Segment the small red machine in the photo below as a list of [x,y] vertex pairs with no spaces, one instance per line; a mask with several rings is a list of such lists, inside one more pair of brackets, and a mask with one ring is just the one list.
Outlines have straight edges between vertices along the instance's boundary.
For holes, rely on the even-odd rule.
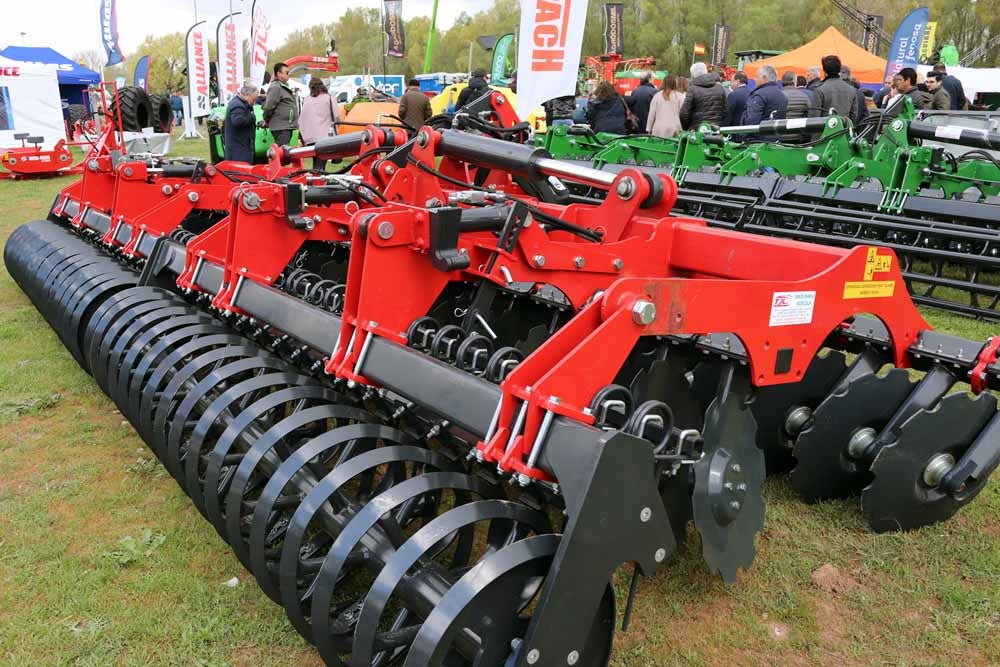
[[0,171],[0,179],[16,179],[54,177],[80,173],[82,170],[80,165],[72,166],[72,155],[65,139],[60,139],[52,149],[43,149],[44,137],[31,136],[27,133],[20,133],[13,136],[21,142],[23,146],[4,150],[0,155],[0,163],[7,171]]

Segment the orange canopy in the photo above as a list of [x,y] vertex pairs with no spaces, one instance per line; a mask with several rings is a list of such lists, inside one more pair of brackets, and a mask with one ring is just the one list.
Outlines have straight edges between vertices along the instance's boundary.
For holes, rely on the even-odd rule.
[[760,67],[766,65],[771,65],[777,70],[779,78],[787,71],[794,71],[797,75],[808,76],[808,68],[821,67],[821,59],[827,55],[839,55],[843,65],[850,67],[852,77],[862,83],[877,84],[882,83],[886,66],[886,60],[868,52],[845,36],[831,25],[812,41],[798,48],[780,55],[747,64],[743,69],[749,78],[756,77]]

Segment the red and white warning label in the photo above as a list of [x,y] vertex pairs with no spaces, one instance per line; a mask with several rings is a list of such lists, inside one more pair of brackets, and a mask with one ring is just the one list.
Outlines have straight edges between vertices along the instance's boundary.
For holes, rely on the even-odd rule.
[[770,327],[806,324],[812,323],[816,295],[816,291],[793,291],[791,292],[774,292],[772,296],[769,325]]

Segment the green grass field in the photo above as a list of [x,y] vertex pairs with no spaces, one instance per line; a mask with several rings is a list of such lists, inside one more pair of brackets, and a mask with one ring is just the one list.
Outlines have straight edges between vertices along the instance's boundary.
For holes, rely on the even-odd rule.
[[[319,659],[264,594],[91,379],[81,370],[6,272],[0,270],[0,665],[320,665]],[[865,527],[856,500],[809,506],[797,501],[784,479],[766,482],[767,518],[753,569],[728,588],[706,573],[695,537],[654,578],[641,582],[630,633],[619,636],[613,663],[616,667],[658,665],[1000,665],[1000,482],[994,480],[976,501],[948,523],[907,534],[873,535]],[[29,182],[0,182],[0,242],[21,222],[44,217],[55,193],[71,179]],[[995,326],[928,311],[927,319],[944,331],[981,341]],[[207,155],[206,142],[176,142],[175,155]],[[620,614],[628,581],[623,575],[617,583]]]

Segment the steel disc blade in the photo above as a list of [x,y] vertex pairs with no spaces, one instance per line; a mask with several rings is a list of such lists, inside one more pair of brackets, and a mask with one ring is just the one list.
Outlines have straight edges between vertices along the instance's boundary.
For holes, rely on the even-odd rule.
[[870,480],[869,464],[848,455],[848,446],[852,437],[865,429],[872,429],[877,435],[915,387],[905,370],[894,369],[884,376],[870,374],[857,379],[821,403],[814,413],[812,425],[800,434],[793,450],[797,463],[790,476],[791,485],[807,503],[847,497],[859,493]]
[[755,537],[764,525],[764,505],[761,489],[765,474],[764,456],[755,443],[755,426],[753,415],[737,393],[730,393],[725,400],[716,398],[707,411],[704,430],[705,454],[694,466],[695,481],[692,499],[694,523],[702,538],[703,556],[711,572],[718,572],[725,582],[734,582],[740,567],[748,569],[755,556]]
[[788,472],[794,465],[795,461],[792,452],[795,437],[786,430],[787,421],[791,412],[799,407],[814,410],[829,393],[846,370],[845,357],[841,352],[830,351],[827,355],[814,357],[802,379],[796,382],[760,388],[756,393],[750,407],[757,424],[757,445],[765,452],[768,474]]
[[920,410],[904,423],[895,442],[882,448],[871,466],[872,482],[862,493],[862,509],[873,532],[910,530],[946,520],[974,498],[983,487],[985,479],[972,488],[968,487],[956,498],[927,483],[925,475],[929,465],[941,455],[950,456],[952,461],[958,461],[996,412],[996,399],[987,393],[972,399],[964,394],[954,394],[943,398],[933,410]]

